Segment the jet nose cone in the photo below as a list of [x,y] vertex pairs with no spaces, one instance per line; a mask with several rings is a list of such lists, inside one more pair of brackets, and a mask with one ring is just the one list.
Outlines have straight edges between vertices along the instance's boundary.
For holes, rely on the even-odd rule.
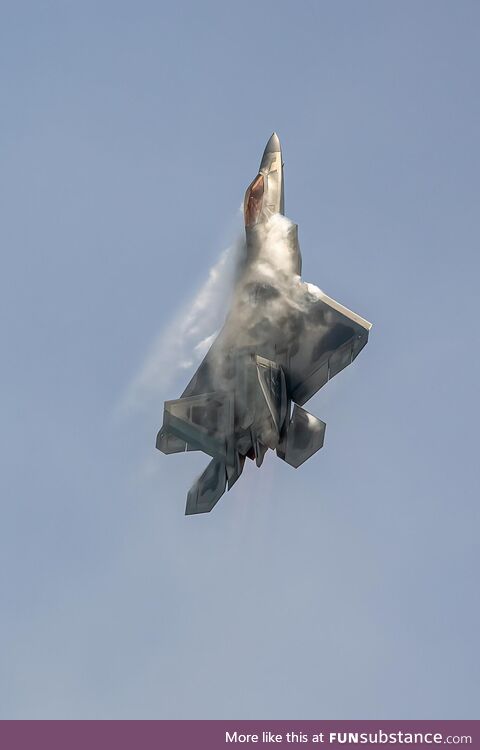
[[274,132],[270,138],[267,144],[264,152],[265,154],[273,152],[280,152],[281,150],[280,142],[277,134]]

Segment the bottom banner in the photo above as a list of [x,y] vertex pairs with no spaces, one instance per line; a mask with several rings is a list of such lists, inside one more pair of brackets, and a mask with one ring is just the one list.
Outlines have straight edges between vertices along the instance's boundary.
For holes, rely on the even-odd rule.
[[475,750],[480,750],[480,721],[454,720],[426,721],[258,721],[224,721],[206,720],[176,721],[129,721],[49,721],[0,721],[0,747],[9,750],[94,750],[160,749],[173,750],[227,750],[231,748],[299,747],[308,748],[359,746],[365,748],[397,746],[423,747],[448,746],[466,746]]

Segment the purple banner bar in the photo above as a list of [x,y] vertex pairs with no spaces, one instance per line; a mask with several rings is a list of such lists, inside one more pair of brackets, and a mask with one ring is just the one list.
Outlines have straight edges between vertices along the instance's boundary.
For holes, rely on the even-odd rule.
[[95,750],[226,750],[230,748],[301,748],[350,747],[369,748],[388,747],[458,747],[480,750],[480,721],[441,720],[437,721],[259,721],[132,721],[0,721],[0,749],[5,750]]

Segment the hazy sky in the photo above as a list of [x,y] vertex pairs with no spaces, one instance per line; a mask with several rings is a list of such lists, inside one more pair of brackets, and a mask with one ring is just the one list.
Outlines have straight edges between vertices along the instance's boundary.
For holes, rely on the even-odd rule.
[[[2,387],[0,569],[0,718],[479,718],[479,367],[478,300],[479,254],[480,4],[472,1],[373,2],[1,2],[0,6],[0,195]],[[298,223],[305,279],[375,324],[368,345],[356,361],[314,397],[307,408],[327,423],[325,448],[296,472],[270,453],[260,471],[250,461],[242,478],[209,516],[183,517],[186,491],[209,460],[200,454],[165,456],[153,448],[165,398],[176,398],[192,374],[165,361],[165,379],[143,412],[118,408],[156,340],[189,305],[222,251],[236,239],[239,205],[272,130],[278,131],[284,149],[287,215]]]

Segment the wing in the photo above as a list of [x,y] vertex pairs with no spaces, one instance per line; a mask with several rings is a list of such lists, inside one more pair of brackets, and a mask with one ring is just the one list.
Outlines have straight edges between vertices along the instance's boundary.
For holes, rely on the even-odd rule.
[[304,284],[305,304],[306,311],[302,320],[301,332],[297,341],[290,348],[288,368],[289,391],[293,401],[300,405],[305,403],[330,379],[353,361],[367,342],[371,324],[317,289],[313,293],[309,284]]

